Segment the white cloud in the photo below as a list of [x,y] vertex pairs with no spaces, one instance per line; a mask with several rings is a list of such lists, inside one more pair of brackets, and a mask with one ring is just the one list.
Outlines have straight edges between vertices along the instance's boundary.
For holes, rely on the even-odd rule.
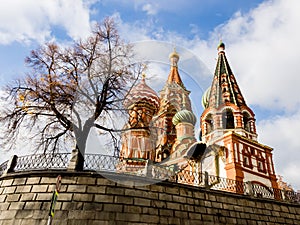
[[152,4],[148,3],[142,6],[142,10],[146,12],[148,16],[149,15],[154,15],[156,14],[158,9],[157,8],[157,4]]
[[294,111],[300,104],[300,100],[298,97],[300,94],[300,78],[297,70],[300,53],[298,50],[298,42],[300,38],[300,31],[296,29],[300,24],[300,15],[298,11],[300,6],[300,2],[293,0],[291,1],[277,0],[267,2],[246,14],[236,13],[234,17],[225,24],[217,28],[215,32],[221,34],[228,47],[228,55],[234,71],[238,77],[239,82],[247,98],[249,104],[256,104],[265,108],[270,108],[288,111]]
[[300,182],[299,169],[300,156],[299,152],[300,148],[299,134],[298,132],[300,129],[300,110],[289,117],[285,116],[279,116],[261,121],[257,124],[259,133],[259,139],[264,143],[268,143],[274,148],[273,155],[275,166],[276,172],[284,177],[284,181],[285,180],[292,184],[293,187],[300,190]]
[[[31,146],[30,140],[29,138],[24,136],[24,138],[18,142],[18,148],[13,150],[13,151],[8,149],[7,146],[3,146],[2,143],[5,137],[5,132],[6,126],[7,125],[2,122],[1,121],[0,125],[2,129],[0,131],[0,164],[7,160],[12,156],[15,155],[25,155],[28,153]],[[3,113],[2,110],[10,106],[13,106],[12,101],[11,103],[9,99],[7,99],[8,95],[6,91],[0,90],[0,114]],[[20,131],[24,133],[26,132],[24,131]]]
[[189,26],[191,31],[189,31],[193,34],[197,34],[196,35],[200,32],[200,30],[198,26],[199,25],[194,24],[190,24]]
[[206,82],[202,83],[203,76],[206,78],[211,76],[215,62],[215,58],[217,54],[215,46],[212,48],[210,43],[197,37],[191,40],[186,38],[184,35],[176,33],[177,32],[167,30],[153,23],[152,20],[146,21],[136,21],[133,23],[128,23],[123,21],[119,13],[115,13],[113,16],[118,25],[119,30],[121,37],[135,45],[135,50],[138,58],[144,58],[159,61],[168,64],[170,59],[168,57],[175,47],[180,56],[179,67],[187,72],[190,76],[195,76],[196,80],[203,84],[201,86],[210,85]]
[[[215,30],[213,35],[222,34],[223,39],[227,47],[227,55],[231,66],[246,100],[251,105],[257,105],[261,108],[273,111],[273,115],[270,117],[258,122],[258,132],[260,139],[263,143],[274,147],[273,156],[277,173],[284,176],[284,179],[293,185],[295,189],[300,189],[300,177],[298,176],[300,156],[299,152],[300,146],[298,131],[300,128],[300,79],[297,68],[299,63],[300,53],[298,44],[300,37],[300,31],[296,28],[300,26],[300,15],[298,11],[300,6],[300,2],[295,0],[288,1],[280,0],[268,1],[246,14],[236,13],[232,19]],[[277,111],[282,111],[283,115],[275,116]]]
[[90,32],[89,4],[94,3],[90,1],[85,2],[82,0],[69,1],[65,0],[39,1],[31,0],[12,0],[10,1],[6,1],[5,4],[1,4],[0,13],[0,44],[8,44],[14,41],[23,42],[36,41],[43,42],[52,38],[51,29],[52,26],[57,26],[62,27],[71,38],[77,38],[86,36]]
[[114,13],[112,16],[112,17],[118,26],[119,33],[120,33],[122,38],[128,41],[132,42],[144,40],[149,40],[151,39],[149,33],[151,33],[152,28],[152,24],[150,20],[150,22],[143,22],[138,21],[132,24],[130,23],[125,23],[122,19],[119,13]]

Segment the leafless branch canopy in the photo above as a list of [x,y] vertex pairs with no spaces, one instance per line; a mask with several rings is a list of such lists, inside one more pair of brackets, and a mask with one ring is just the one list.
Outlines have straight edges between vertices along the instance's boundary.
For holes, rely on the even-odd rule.
[[37,146],[39,150],[56,152],[60,150],[67,138],[75,140],[77,147],[84,153],[88,135],[92,127],[105,131],[113,135],[114,126],[108,123],[107,118],[113,118],[112,114],[122,111],[122,102],[128,90],[135,81],[142,66],[132,64],[133,51],[131,46],[120,39],[115,25],[112,19],[108,18],[95,26],[90,37],[85,40],[80,40],[70,47],[62,47],[55,43],[48,43],[35,50],[26,58],[25,62],[33,70],[22,79],[17,80],[13,85],[9,85],[6,90],[12,103],[1,112],[1,120],[5,125],[7,129],[4,143],[11,148],[24,128],[26,132],[31,130],[38,138],[39,142]]

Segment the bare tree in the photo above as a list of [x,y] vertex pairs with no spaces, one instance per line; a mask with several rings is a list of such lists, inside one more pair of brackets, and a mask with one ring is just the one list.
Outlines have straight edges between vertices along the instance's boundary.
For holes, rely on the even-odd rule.
[[108,18],[95,26],[90,37],[85,40],[76,42],[70,47],[61,47],[55,43],[48,43],[31,52],[30,56],[26,58],[26,64],[33,70],[22,79],[18,80],[14,85],[9,85],[6,90],[14,104],[5,108],[1,115],[1,120],[5,123],[7,130],[4,144],[12,146],[20,134],[21,127],[26,126],[28,130],[34,126],[35,135],[39,137],[37,148],[46,152],[58,152],[64,144],[66,138],[75,140],[82,159],[86,149],[87,137],[93,127],[112,134],[113,140],[117,140],[114,135],[115,127],[107,121],[114,113],[122,111],[122,102],[128,90],[136,80],[141,67],[131,63],[133,52],[131,46],[120,39],[115,25],[112,19]]

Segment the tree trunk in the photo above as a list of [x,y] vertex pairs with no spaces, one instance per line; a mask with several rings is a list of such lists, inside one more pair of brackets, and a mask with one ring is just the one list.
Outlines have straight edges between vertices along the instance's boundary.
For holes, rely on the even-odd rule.
[[76,170],[78,171],[82,171],[84,168],[85,155],[87,140],[89,134],[91,129],[94,125],[94,120],[92,119],[88,119],[85,123],[82,131],[76,132],[77,133],[76,138],[77,143],[76,144],[76,150],[78,150],[78,161],[76,166]]

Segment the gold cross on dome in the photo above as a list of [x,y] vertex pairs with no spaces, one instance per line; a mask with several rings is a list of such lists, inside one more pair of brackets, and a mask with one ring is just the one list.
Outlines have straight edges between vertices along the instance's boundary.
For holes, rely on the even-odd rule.
[[145,79],[146,77],[146,75],[144,71],[142,74],[142,79]]

